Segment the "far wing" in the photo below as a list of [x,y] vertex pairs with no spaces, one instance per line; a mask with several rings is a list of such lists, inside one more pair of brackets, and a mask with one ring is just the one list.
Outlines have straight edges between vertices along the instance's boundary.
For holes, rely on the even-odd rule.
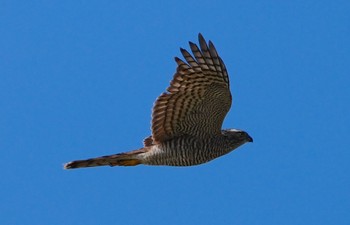
[[187,51],[181,48],[181,52],[186,62],[176,57],[175,60],[177,64],[177,70],[166,92],[160,95],[157,99],[154,106],[152,116],[152,135],[153,141],[157,143],[165,141],[174,137],[186,134],[194,136],[206,136],[221,132],[221,127],[224,119],[230,108],[232,100],[229,85],[229,77],[225,66],[218,54],[213,44],[209,40],[209,47],[201,34],[199,34],[200,49],[196,44],[189,42],[194,57]]

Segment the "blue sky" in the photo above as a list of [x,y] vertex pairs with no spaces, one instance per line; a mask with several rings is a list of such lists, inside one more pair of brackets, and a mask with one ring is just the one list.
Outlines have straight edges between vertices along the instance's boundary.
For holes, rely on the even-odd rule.
[[[350,103],[350,13],[350,1],[300,1],[151,1],[2,1],[0,9],[0,127],[1,172],[0,207],[2,224],[82,224],[86,225],[109,224],[177,225],[182,224],[238,224],[242,225],[281,224],[285,225],[306,224],[350,224],[350,152],[349,147]],[[208,41],[212,39],[230,74],[233,105],[224,123],[224,127],[245,129],[254,139],[254,144],[247,144],[230,154],[204,165],[184,168],[139,166],[135,167],[105,167],[67,171],[61,168],[64,162],[141,148],[143,138],[150,134],[151,108],[156,97],[165,90],[175,71],[174,56],[180,56],[179,47],[188,48],[188,41],[196,42],[200,31]]]

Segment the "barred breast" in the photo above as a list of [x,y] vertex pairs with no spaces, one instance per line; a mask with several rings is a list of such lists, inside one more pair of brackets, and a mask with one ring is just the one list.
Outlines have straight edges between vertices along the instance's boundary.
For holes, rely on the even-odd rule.
[[144,154],[143,159],[143,164],[152,165],[158,165],[181,166],[190,166],[205,163],[225,154],[226,154],[235,149],[231,146],[220,136],[204,139],[199,139],[195,137],[183,136],[163,143],[159,145],[152,146],[152,150]]

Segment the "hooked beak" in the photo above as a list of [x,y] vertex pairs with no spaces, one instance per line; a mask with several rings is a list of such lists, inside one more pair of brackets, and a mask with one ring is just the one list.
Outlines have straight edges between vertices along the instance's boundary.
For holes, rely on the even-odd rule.
[[248,135],[248,142],[253,142],[253,138],[252,137]]

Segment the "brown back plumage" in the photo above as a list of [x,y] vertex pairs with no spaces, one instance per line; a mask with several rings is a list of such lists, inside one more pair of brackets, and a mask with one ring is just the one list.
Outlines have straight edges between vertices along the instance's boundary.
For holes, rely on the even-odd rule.
[[201,34],[199,34],[200,49],[196,44],[189,42],[194,57],[187,51],[181,48],[181,52],[184,57],[186,62],[176,57],[175,60],[178,66],[175,74],[166,92],[160,95],[156,101],[153,109],[152,118],[152,138],[155,143],[160,143],[178,136],[184,135],[199,136],[208,136],[220,133],[222,124],[225,117],[230,108],[232,100],[230,91],[228,74],[225,66],[218,54],[213,44],[209,40],[209,47]]

